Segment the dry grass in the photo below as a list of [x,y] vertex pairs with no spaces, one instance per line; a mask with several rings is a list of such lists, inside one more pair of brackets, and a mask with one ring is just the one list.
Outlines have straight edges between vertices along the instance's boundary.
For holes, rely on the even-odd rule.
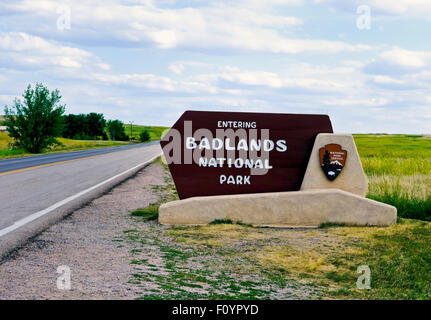
[[431,171],[431,158],[412,158],[408,159],[396,158],[372,158],[362,157],[361,160],[366,173],[371,176],[374,175],[404,175],[425,174],[429,174]]
[[187,244],[200,245],[204,245],[210,247],[220,247],[232,244],[241,241],[267,239],[268,235],[258,229],[251,229],[254,232],[250,232],[250,228],[235,224],[214,224],[216,225],[211,225],[191,227],[172,227],[167,233],[167,235],[175,237],[175,241]]
[[[429,253],[429,244],[431,240],[431,223],[412,220],[401,219],[398,224],[386,228],[370,227],[333,227],[322,229],[287,229],[255,228],[232,224],[224,224],[195,227],[173,227],[166,232],[173,240],[205,252],[209,246],[223,251],[225,255],[234,255],[243,259],[241,268],[254,272],[273,281],[288,281],[304,285],[310,285],[319,289],[321,298],[411,299],[431,299],[431,257]],[[356,271],[359,265],[369,265],[372,275],[372,290],[357,290],[356,282],[359,275]]]
[[284,245],[286,246],[269,246],[267,247],[256,255],[258,261],[265,267],[278,268],[283,270],[291,274],[296,273],[302,274],[310,272],[327,272],[335,270],[334,266],[328,263],[324,254],[315,250],[298,250],[290,246]]
[[11,140],[7,133],[5,132],[0,132],[0,150],[8,148],[8,145]]
[[380,195],[388,193],[398,193],[408,198],[415,198],[425,200],[431,195],[431,174],[415,174],[413,175],[404,175],[400,176],[394,175],[380,175],[378,176],[374,175],[369,177],[369,195]]

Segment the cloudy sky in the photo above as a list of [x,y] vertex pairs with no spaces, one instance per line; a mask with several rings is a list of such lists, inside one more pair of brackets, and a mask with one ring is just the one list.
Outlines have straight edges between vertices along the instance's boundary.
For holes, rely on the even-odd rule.
[[69,113],[103,112],[106,118],[149,125],[171,125],[186,109],[330,114],[335,132],[431,133],[431,0],[254,0],[218,1],[132,0],[75,1],[25,0],[27,1],[0,1],[0,106],[11,105],[14,97],[20,96],[28,83],[42,82],[52,89],[57,88],[61,91]]

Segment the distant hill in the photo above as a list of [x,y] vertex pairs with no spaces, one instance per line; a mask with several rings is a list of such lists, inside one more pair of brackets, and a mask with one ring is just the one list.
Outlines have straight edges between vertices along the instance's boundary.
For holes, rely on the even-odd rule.
[[[139,140],[139,135],[145,128],[149,131],[150,135],[150,140],[159,140],[163,132],[170,128],[166,127],[149,126],[137,125],[133,124],[132,127],[132,135],[133,139],[138,140]],[[125,123],[124,126],[126,134],[130,137],[131,137],[131,128],[130,124]]]

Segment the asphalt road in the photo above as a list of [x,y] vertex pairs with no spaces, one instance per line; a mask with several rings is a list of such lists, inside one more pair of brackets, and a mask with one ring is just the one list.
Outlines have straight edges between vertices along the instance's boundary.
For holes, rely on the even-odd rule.
[[[145,163],[161,154],[161,149],[158,143],[152,143],[116,148],[107,153],[107,149],[89,150],[85,152],[75,152],[68,154],[60,154],[32,157],[28,160],[22,158],[12,162],[4,161],[1,168],[10,168],[14,171],[0,173],[0,247],[3,238],[16,229],[24,228],[24,224],[31,224],[53,208],[61,208],[65,202],[70,202],[99,187],[110,183],[116,183],[139,168]],[[28,169],[22,169],[25,164]],[[37,167],[28,167],[30,164]],[[76,158],[79,154],[80,158]]]
[[94,149],[78,151],[51,154],[31,156],[15,158],[0,160],[0,173],[14,170],[18,170],[24,168],[31,167],[48,164],[56,162],[66,161],[81,158],[93,156],[103,154],[110,153],[114,151],[128,150],[131,149],[160,143],[157,141],[153,141],[148,143],[133,144],[129,145]]

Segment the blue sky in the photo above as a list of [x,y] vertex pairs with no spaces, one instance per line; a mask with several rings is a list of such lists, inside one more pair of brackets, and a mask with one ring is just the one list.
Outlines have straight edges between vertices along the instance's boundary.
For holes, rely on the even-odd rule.
[[[11,105],[14,97],[20,96],[28,83],[42,82],[52,89],[59,88],[67,105],[67,113],[102,112],[106,118],[149,125],[171,125],[187,109],[330,114],[335,132],[431,133],[431,0],[264,0],[210,1],[140,0],[71,1],[27,0],[23,1],[4,1],[0,3],[0,105]],[[368,21],[357,7],[366,5],[370,12],[370,28],[358,28],[358,21]],[[67,24],[67,13],[70,9],[70,29]]]

